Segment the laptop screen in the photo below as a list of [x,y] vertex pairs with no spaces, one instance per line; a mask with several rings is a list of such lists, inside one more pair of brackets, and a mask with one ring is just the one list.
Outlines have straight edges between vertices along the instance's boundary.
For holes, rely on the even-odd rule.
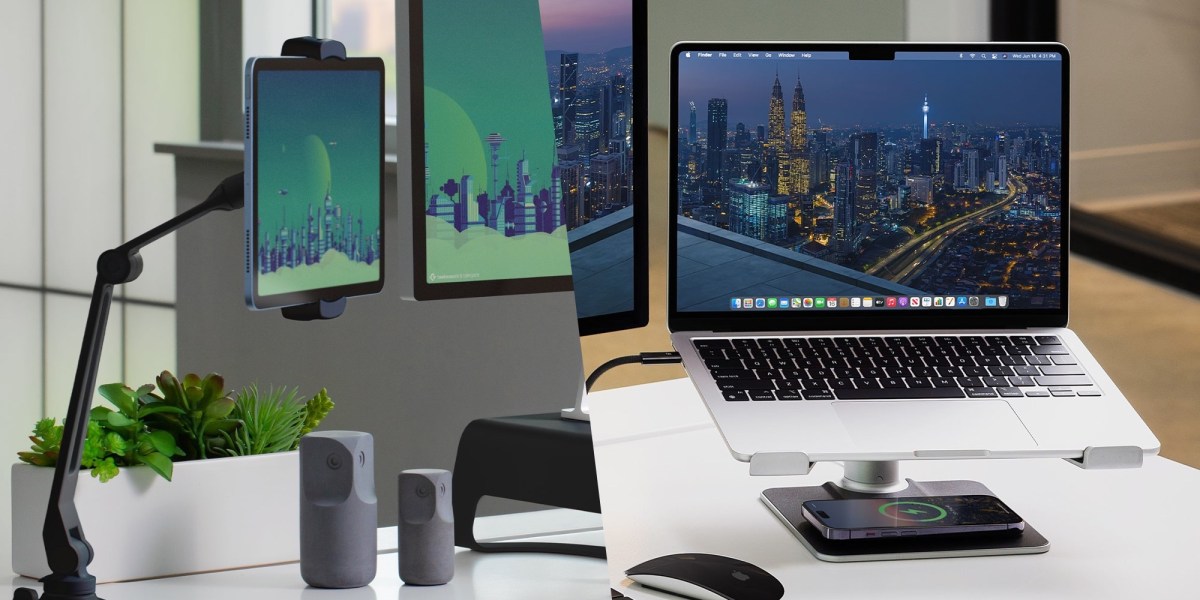
[[1066,154],[1066,53],[1058,45],[788,45],[691,43],[678,46],[672,52],[672,212],[672,314],[766,317],[764,312],[817,313],[832,318],[888,310],[888,316],[992,312],[1054,314],[1065,308]]

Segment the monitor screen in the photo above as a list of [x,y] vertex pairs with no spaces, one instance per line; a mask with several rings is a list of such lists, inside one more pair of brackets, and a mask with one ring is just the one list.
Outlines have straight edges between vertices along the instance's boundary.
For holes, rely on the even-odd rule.
[[384,73],[381,59],[371,58],[320,61],[302,58],[251,58],[247,64],[246,109],[246,179],[248,190],[245,209],[246,301],[253,308],[281,307],[378,292],[383,286],[383,121],[382,96]]
[[672,55],[674,124],[672,209],[676,215],[672,269],[674,310],[681,313],[821,312],[826,318],[875,311],[1051,311],[1064,307],[1065,257],[1066,56],[1055,49],[984,46],[873,47],[869,46],[694,44],[677,47]]
[[[574,0],[525,0],[503,3],[461,0],[410,3],[414,180],[414,296],[420,300],[575,289],[581,332],[590,333],[643,325],[648,311],[645,192],[645,97],[638,77],[645,60],[645,7],[631,1],[581,2]],[[464,28],[477,33],[463,37]]]

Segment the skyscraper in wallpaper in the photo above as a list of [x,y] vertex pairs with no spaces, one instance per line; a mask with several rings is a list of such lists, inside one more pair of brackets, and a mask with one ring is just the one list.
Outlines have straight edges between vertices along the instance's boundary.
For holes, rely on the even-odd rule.
[[708,116],[706,164],[706,182],[710,188],[718,190],[724,187],[724,175],[722,171],[722,153],[726,146],[728,129],[727,108],[726,100],[722,98],[711,98],[708,102]]
[[785,118],[782,88],[779,80],[778,73],[776,73],[769,100],[767,116],[768,121],[767,136],[768,161],[773,163],[775,178],[775,192],[782,195],[786,195],[791,187],[787,177],[789,171],[786,157],[787,143]]
[[562,115],[561,135],[557,139],[563,222],[572,230],[625,209],[633,203],[631,173],[633,161],[630,138],[633,121],[633,77],[632,31],[633,1],[580,2],[576,0],[540,0],[544,39],[545,62],[551,81],[549,90]]
[[[557,169],[555,117],[544,58],[538,0],[515,0],[499,3],[462,0],[447,0],[423,3],[423,61],[427,182],[425,194],[426,270],[429,283],[448,283],[570,275],[571,269],[562,207],[551,207],[551,202],[561,202],[561,194],[551,193],[562,184],[550,182]],[[562,57],[564,76],[555,87],[567,105],[559,111],[567,139],[576,136],[576,57]]]
[[559,94],[562,118],[562,145],[569,145],[575,143],[576,129],[578,78],[578,69],[579,57],[578,53],[562,53],[559,62],[560,67]]
[[810,181],[810,175],[807,138],[807,124],[805,102],[803,89],[798,76],[793,93],[791,119],[791,124],[789,132],[790,144],[789,158],[791,162],[791,180],[790,191],[794,196],[805,196],[809,193]]

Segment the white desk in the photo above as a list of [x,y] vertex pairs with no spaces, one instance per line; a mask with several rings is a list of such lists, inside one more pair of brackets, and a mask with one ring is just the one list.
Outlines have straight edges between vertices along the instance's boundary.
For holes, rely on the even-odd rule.
[[[335,590],[308,588],[301,578],[299,565],[295,563],[274,566],[132,582],[98,585],[98,595],[106,600],[342,600],[426,600],[558,600],[580,598],[607,598],[609,588],[603,560],[598,559],[534,553],[480,553],[457,548],[454,580],[443,586],[406,586],[399,580],[397,555],[394,551],[379,555],[376,578],[369,586],[355,589]],[[493,538],[492,532],[504,538],[556,542],[598,544],[604,541],[599,530],[530,537],[504,534],[512,528],[512,520],[504,517],[483,517],[477,521],[481,526],[476,533],[483,538]],[[0,600],[10,599],[15,587],[40,587],[34,580],[11,576],[0,588]],[[543,521],[555,528],[568,529],[581,520],[567,515],[548,513]],[[395,531],[394,527],[380,530],[380,548],[395,547]]]
[[765,488],[819,484],[842,477],[838,464],[819,464],[808,476],[750,477],[747,465],[733,459],[688,379],[679,380],[595,393],[589,396],[608,555],[608,572],[614,587],[633,598],[676,598],[637,586],[623,576],[624,570],[649,558],[678,552],[704,552],[735,557],[763,567],[783,582],[789,598],[918,598],[922,600],[976,598],[1200,598],[1200,560],[1200,471],[1155,456],[1137,470],[1086,471],[1059,459],[1027,460],[917,461],[902,463],[901,475],[918,480],[967,479],[982,481],[1052,542],[1049,553],[1036,555],[915,560],[866,563],[826,563],[814,559],[758,498]]

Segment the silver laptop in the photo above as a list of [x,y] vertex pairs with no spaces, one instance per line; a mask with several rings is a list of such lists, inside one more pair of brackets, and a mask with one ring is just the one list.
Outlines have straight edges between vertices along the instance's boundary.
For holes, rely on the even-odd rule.
[[835,44],[698,42],[677,44],[671,52],[671,141],[669,318],[672,340],[735,458],[751,462],[751,473],[802,473],[815,461],[1001,457],[1063,457],[1091,466],[1136,466],[1160,444],[1075,334],[1068,330],[1068,53],[1057,44]]

